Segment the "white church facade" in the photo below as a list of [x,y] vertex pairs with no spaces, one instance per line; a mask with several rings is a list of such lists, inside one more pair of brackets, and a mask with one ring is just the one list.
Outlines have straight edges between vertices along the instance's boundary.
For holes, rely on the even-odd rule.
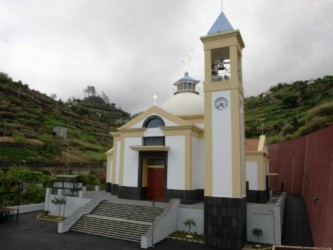
[[268,179],[269,167],[269,158],[265,136],[255,139],[246,140],[244,134],[244,93],[242,81],[242,50],[245,46],[239,31],[234,30],[222,12],[206,36],[201,37],[205,53],[204,66],[205,64],[204,96],[199,95],[197,88],[198,81],[185,72],[184,76],[174,83],[176,90],[174,94],[162,107],[152,106],[112,133],[113,147],[107,153],[107,169],[106,174],[107,190],[120,198],[142,200],[167,201],[177,197],[182,204],[204,203],[204,228],[207,245],[231,249],[241,249],[245,238],[246,220],[246,202],[263,203],[268,201],[270,196]]

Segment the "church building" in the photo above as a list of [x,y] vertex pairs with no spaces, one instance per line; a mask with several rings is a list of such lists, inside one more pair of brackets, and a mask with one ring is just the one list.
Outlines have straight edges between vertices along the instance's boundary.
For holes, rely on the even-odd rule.
[[201,38],[204,50],[204,67],[205,77],[203,85],[204,95],[198,93],[197,86],[200,82],[187,73],[173,84],[176,90],[173,95],[160,107],[153,105],[111,134],[113,138],[113,148],[107,152],[107,170],[106,174],[107,190],[120,198],[140,200],[168,201],[173,198],[178,198],[182,204],[204,203],[204,228],[206,241],[208,245],[232,249],[241,249],[245,238],[246,218],[246,202],[265,203],[270,197],[268,180],[269,162],[266,140],[264,134],[257,139],[245,140],[244,125],[244,94],[242,72],[242,50],[245,46],[240,31],[233,28],[222,12],[207,34]]

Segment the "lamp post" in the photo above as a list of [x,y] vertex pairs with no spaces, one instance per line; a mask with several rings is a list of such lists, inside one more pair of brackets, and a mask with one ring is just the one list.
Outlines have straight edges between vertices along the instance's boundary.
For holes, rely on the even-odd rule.
[[155,201],[152,201],[152,205],[153,209],[152,214],[152,247],[154,247],[154,222],[155,212],[154,214]]

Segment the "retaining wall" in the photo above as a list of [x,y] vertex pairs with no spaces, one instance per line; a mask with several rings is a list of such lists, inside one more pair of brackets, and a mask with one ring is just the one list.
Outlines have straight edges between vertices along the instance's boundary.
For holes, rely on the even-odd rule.
[[314,244],[318,247],[333,247],[333,124],[332,126],[322,129],[311,134],[297,139],[277,144],[269,145],[270,165],[270,172],[276,172],[280,175],[274,177],[270,177],[270,184],[273,191],[281,191],[282,186],[284,191],[290,194],[298,194],[303,196],[305,201]]

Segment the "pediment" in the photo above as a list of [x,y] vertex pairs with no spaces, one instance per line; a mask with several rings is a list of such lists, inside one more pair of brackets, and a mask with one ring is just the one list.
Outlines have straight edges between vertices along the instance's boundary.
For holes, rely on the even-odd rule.
[[128,129],[137,129],[142,128],[144,123],[149,117],[153,116],[157,116],[161,118],[164,122],[166,127],[173,126],[188,126],[192,124],[183,119],[164,110],[156,106],[153,106],[148,109],[137,116],[119,128],[119,130]]

